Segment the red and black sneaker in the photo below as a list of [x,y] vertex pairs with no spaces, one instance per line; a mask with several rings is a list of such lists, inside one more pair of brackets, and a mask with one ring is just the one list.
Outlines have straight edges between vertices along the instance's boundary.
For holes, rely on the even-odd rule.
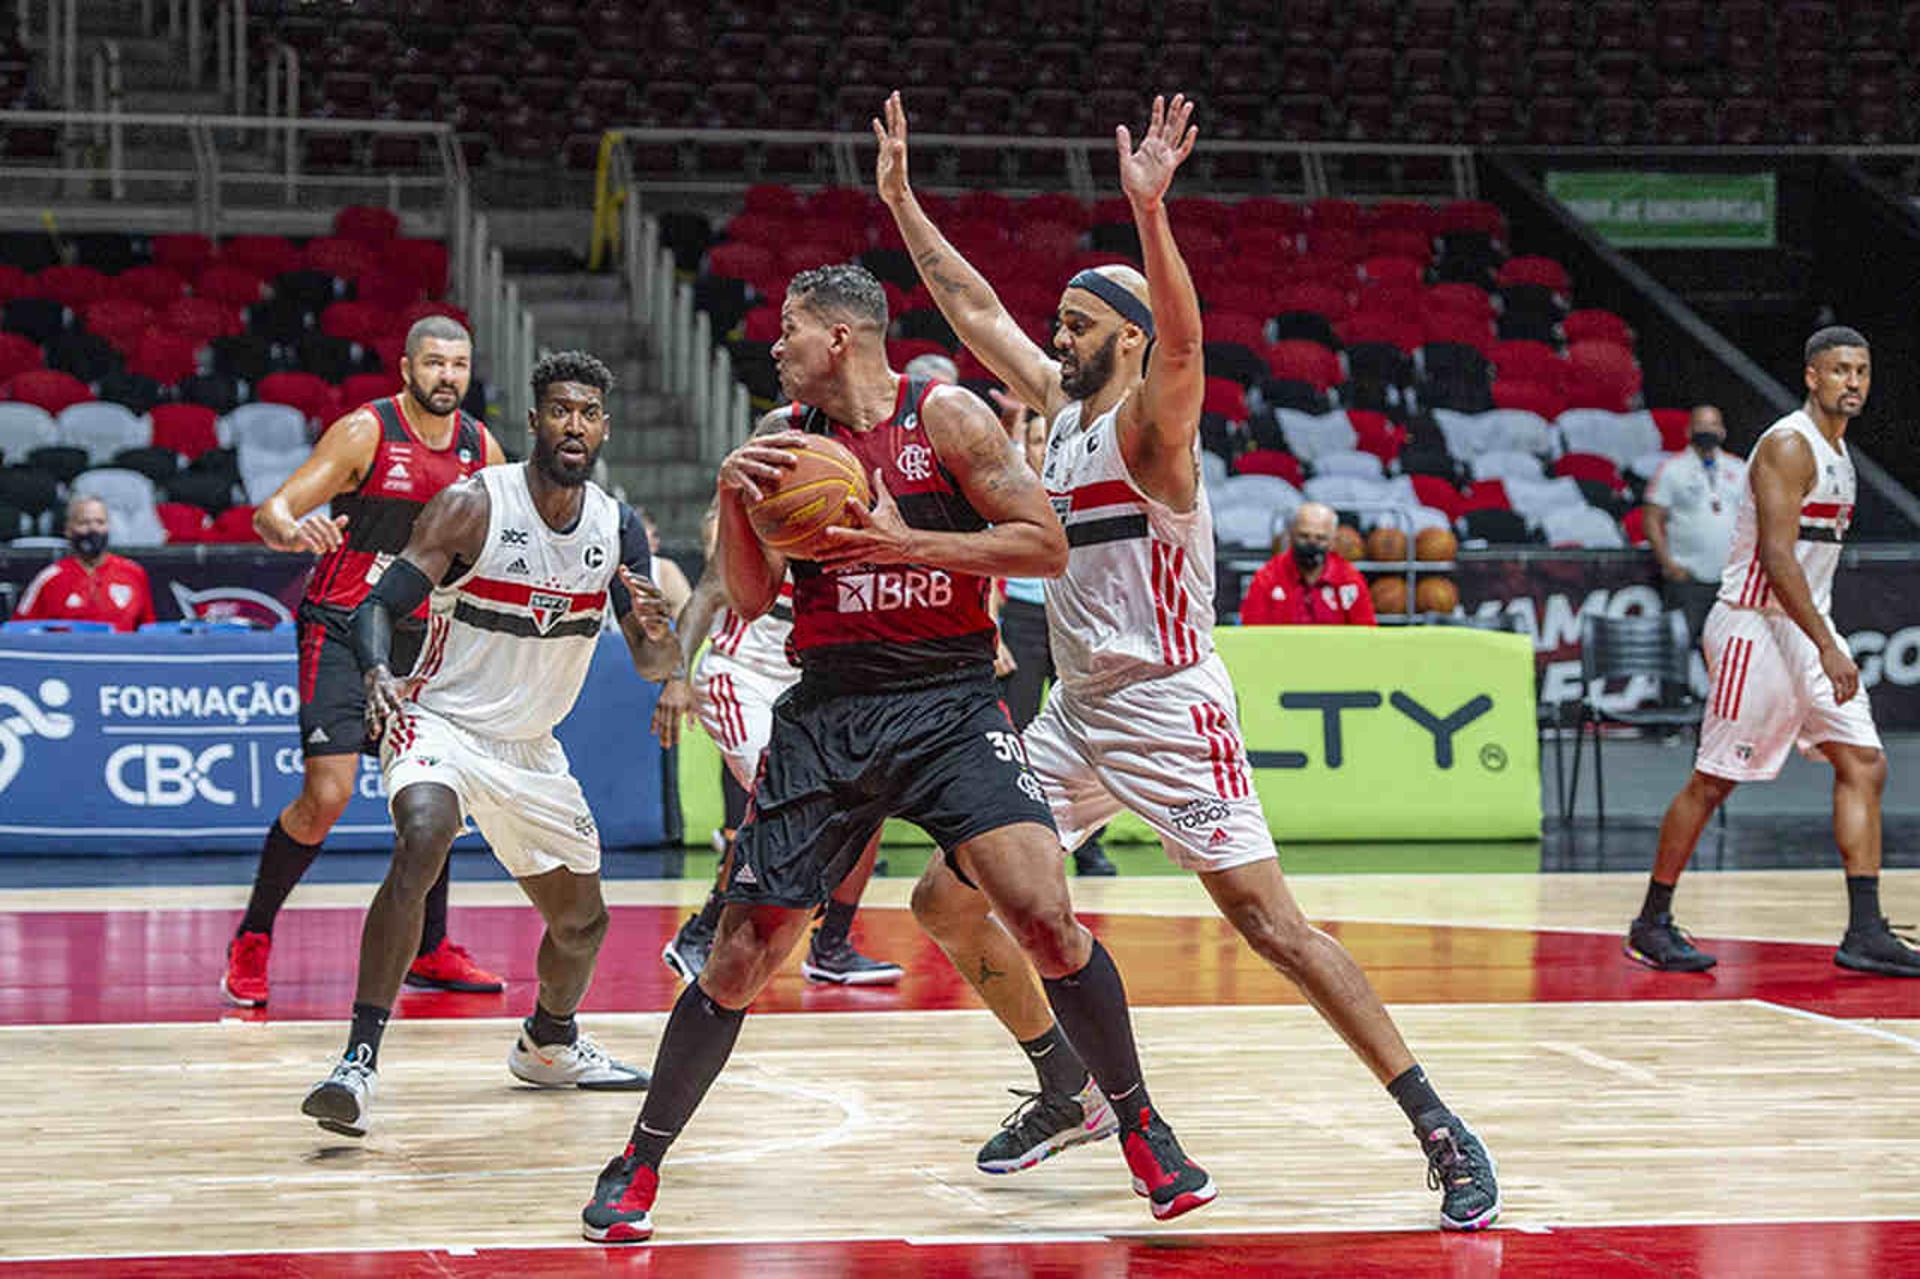
[[221,991],[230,1002],[240,1007],[257,1008],[268,1004],[268,964],[271,947],[271,936],[265,933],[241,932],[230,942],[227,952],[227,965],[221,981]]
[[629,1144],[621,1156],[610,1161],[598,1178],[592,1199],[582,1213],[582,1233],[587,1240],[599,1243],[621,1244],[647,1241],[652,1233],[650,1210],[658,1190],[658,1171],[634,1158],[633,1147]]
[[1132,1188],[1136,1194],[1148,1198],[1153,1215],[1157,1220],[1168,1220],[1203,1206],[1216,1198],[1217,1189],[1206,1171],[1186,1157],[1171,1129],[1157,1113],[1146,1107],[1139,1112],[1138,1124],[1124,1132],[1121,1146],[1132,1175]]
[[466,993],[499,993],[505,985],[499,976],[479,966],[464,947],[444,939],[439,946],[415,959],[405,975],[405,984],[410,987]]

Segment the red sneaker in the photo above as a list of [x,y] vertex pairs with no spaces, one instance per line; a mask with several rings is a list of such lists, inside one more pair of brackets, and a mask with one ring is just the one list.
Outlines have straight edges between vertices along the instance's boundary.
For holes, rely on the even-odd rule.
[[268,964],[271,947],[271,935],[264,933],[244,932],[237,935],[229,944],[227,951],[227,967],[220,984],[221,992],[228,1001],[240,1007],[253,1008],[264,1007],[269,999]]
[[500,977],[480,967],[466,949],[448,940],[443,940],[438,947],[414,960],[404,979],[406,986],[465,993],[499,993],[505,985]]
[[618,1244],[644,1242],[652,1235],[650,1211],[658,1190],[658,1171],[633,1159],[633,1149],[630,1144],[621,1156],[610,1161],[598,1178],[592,1199],[582,1212],[582,1235],[592,1242]]
[[1122,1149],[1132,1175],[1134,1193],[1149,1199],[1154,1218],[1165,1221],[1203,1206],[1216,1198],[1216,1187],[1206,1172],[1186,1157],[1169,1126],[1156,1112],[1143,1108],[1137,1126],[1123,1133]]

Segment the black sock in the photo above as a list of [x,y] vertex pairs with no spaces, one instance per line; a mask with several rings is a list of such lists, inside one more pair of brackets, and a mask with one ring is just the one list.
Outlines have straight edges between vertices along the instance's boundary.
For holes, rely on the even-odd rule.
[[657,1168],[665,1153],[699,1105],[730,1055],[744,1019],[745,1010],[728,1010],[714,1003],[696,983],[687,987],[676,1002],[659,1043],[647,1097],[632,1131],[631,1141],[635,1157],[648,1166]]
[[537,1001],[532,1015],[524,1022],[525,1029],[536,1046],[557,1046],[574,1044],[578,1037],[577,1023],[573,1013],[561,1018],[550,1013]]
[[1662,914],[1670,914],[1675,885],[1662,883],[1650,878],[1648,889],[1639,915],[1640,919],[1650,921]]
[[1066,1037],[1081,1054],[1124,1126],[1131,1128],[1141,1124],[1152,1106],[1143,1082],[1121,976],[1104,947],[1095,938],[1087,965],[1064,978],[1042,979],[1047,998]]
[[698,916],[698,927],[710,931],[716,928],[721,913],[724,908],[724,900],[718,892],[710,892]]
[[1386,1089],[1417,1129],[1424,1128],[1423,1117],[1439,1112],[1446,1113],[1447,1109],[1428,1080],[1422,1068],[1417,1064],[1410,1067],[1387,1084]]
[[451,853],[444,859],[441,872],[425,899],[422,933],[417,955],[425,955],[436,949],[446,940],[448,920]]
[[362,1059],[369,1068],[377,1068],[377,1061],[381,1040],[389,1018],[389,1009],[375,1005],[356,1002],[353,1006],[352,1021],[345,1056],[349,1059]]
[[265,838],[249,901],[238,931],[271,934],[277,914],[287,898],[321,850],[321,844],[301,844],[291,838],[277,818]]
[[1854,876],[1849,875],[1846,880],[1850,912],[1849,931],[1877,931],[1882,917],[1878,893],[1878,875]]
[[1085,1087],[1090,1076],[1086,1067],[1056,1023],[1040,1036],[1019,1042],[1036,1071],[1041,1091],[1045,1093],[1071,1097]]
[[857,903],[849,904],[830,899],[826,905],[824,918],[815,935],[814,945],[818,947],[829,947],[846,941],[853,918],[858,908]]

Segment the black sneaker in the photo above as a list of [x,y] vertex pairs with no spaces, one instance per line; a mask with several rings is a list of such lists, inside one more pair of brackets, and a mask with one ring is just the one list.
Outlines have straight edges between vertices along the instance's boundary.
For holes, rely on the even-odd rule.
[[1081,1091],[1073,1096],[1015,1089],[1011,1091],[1025,1100],[1003,1120],[1001,1130],[980,1149],[975,1164],[985,1174],[1004,1174],[1024,1170],[1068,1148],[1108,1137],[1118,1130],[1118,1123],[1104,1094],[1090,1078]]
[[823,944],[820,931],[816,929],[802,965],[803,975],[810,981],[846,985],[892,985],[902,980],[905,971],[897,964],[868,957],[858,952],[846,937]]
[[1476,1231],[1493,1224],[1501,1208],[1495,1162],[1478,1137],[1456,1116],[1444,1111],[1416,1129],[1428,1161],[1428,1186],[1443,1193],[1440,1221],[1443,1230]]
[[1689,935],[1673,924],[1671,913],[1662,913],[1650,919],[1641,916],[1633,921],[1623,949],[1627,957],[1656,970],[1672,972],[1703,972],[1717,965],[1717,958],[1694,947]]
[[1122,1136],[1122,1150],[1132,1175],[1133,1192],[1148,1199],[1154,1218],[1165,1221],[1206,1205],[1218,1195],[1215,1184],[1204,1170],[1187,1158],[1167,1123],[1156,1113],[1144,1109],[1137,1125]]
[[1920,953],[1911,948],[1893,929],[1883,916],[1876,921],[1877,927],[1865,930],[1849,929],[1834,957],[1836,965],[1858,971],[1895,977],[1920,977]]
[[662,950],[662,959],[669,968],[686,983],[691,984],[697,980],[706,963],[714,941],[715,929],[702,923],[700,914],[696,913],[687,920]]
[[1117,869],[1107,856],[1099,842],[1090,842],[1074,852],[1073,857],[1076,874],[1082,877],[1116,877],[1118,873]]
[[616,1244],[644,1242],[653,1234],[650,1213],[658,1188],[658,1171],[636,1160],[629,1145],[621,1156],[611,1160],[598,1177],[592,1199],[582,1212],[582,1235],[591,1242]]

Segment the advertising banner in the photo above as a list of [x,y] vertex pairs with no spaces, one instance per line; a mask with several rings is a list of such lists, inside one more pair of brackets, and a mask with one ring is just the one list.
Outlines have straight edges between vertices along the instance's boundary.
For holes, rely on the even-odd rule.
[[1776,177],[1773,172],[1733,174],[1664,172],[1552,171],[1547,174],[1547,192],[1617,248],[1771,248],[1775,246]]
[[[299,789],[302,761],[297,731],[298,691],[293,631],[183,635],[6,634],[0,637],[0,853],[256,851],[266,829]],[[604,635],[576,709],[558,731],[608,848],[649,846],[675,837],[664,803],[668,762],[647,729],[659,687],[636,677],[620,635]],[[392,834],[377,760],[363,756],[356,794],[327,846],[378,850],[392,846]],[[460,847],[483,846],[471,835]]]
[[[1263,627],[1222,629],[1215,640],[1233,678],[1254,784],[1275,836],[1284,841],[1505,839],[1538,837],[1541,820],[1531,647],[1523,636],[1454,628]],[[703,734],[689,732],[682,756],[682,796],[688,839],[701,844],[721,822],[718,755]],[[1109,838],[1119,842],[1154,840],[1144,824],[1128,815],[1109,828]],[[895,822],[887,838],[925,843],[917,831]]]

